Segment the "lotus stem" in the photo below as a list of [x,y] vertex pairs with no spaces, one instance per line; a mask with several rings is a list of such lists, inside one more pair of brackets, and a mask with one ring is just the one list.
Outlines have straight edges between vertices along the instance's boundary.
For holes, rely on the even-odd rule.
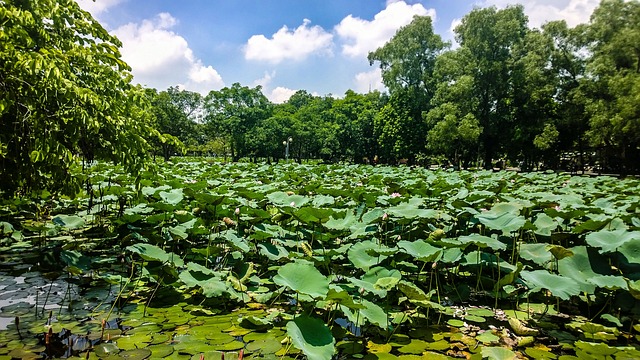
[[20,340],[22,340],[23,339],[20,331],[20,323],[19,316],[16,316],[14,322],[15,320],[16,329]]

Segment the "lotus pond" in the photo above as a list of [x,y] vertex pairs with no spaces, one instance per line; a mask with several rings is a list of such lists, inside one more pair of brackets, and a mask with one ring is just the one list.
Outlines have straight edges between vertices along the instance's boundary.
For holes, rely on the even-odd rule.
[[100,163],[88,170],[85,191],[73,199],[40,193],[27,198],[4,200],[0,208],[0,359],[80,358],[125,359],[422,359],[516,359],[640,359],[640,180],[605,177],[581,177],[555,173],[473,172],[347,165],[253,164],[222,164],[194,158],[158,165],[155,171],[140,174],[137,182],[116,167]]

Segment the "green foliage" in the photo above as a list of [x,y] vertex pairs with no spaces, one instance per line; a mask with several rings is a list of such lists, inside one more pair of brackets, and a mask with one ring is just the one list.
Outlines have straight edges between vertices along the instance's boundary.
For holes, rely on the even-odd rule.
[[46,188],[75,194],[79,180],[77,173],[80,161],[109,160],[122,164],[131,171],[139,170],[147,157],[147,138],[153,137],[155,133],[149,126],[147,107],[140,89],[133,88],[130,83],[129,67],[121,60],[118,48],[121,43],[72,0],[30,2],[9,0],[0,9],[0,86],[2,90],[0,96],[0,188],[8,194]]

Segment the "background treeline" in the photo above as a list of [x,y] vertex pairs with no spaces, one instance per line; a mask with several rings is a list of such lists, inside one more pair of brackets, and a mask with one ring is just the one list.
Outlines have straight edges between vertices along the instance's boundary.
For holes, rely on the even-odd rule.
[[455,29],[456,46],[446,43],[434,32],[430,17],[418,17],[397,32],[389,42],[367,56],[371,64],[380,67],[388,93],[372,92],[362,95],[349,90],[342,98],[315,95],[299,90],[285,104],[273,104],[256,88],[235,84],[204,96],[175,88],[159,91],[132,85],[131,68],[122,60],[119,48],[123,45],[73,0],[3,0],[0,9],[0,194],[18,195],[41,189],[76,194],[80,185],[91,186],[84,168],[95,160],[108,160],[135,174],[151,166],[150,156],[168,157],[186,153],[276,161],[286,156],[283,141],[290,139],[290,156],[298,161],[309,160],[453,165],[463,167],[494,167],[498,162],[528,170],[539,167],[581,169],[586,165],[597,170],[637,174],[640,170],[640,1],[603,0],[588,23],[571,28],[564,22],[549,22],[540,29],[531,29],[521,6],[478,8],[466,15]]
[[[369,54],[371,64],[380,66],[388,94],[376,92],[361,95],[349,90],[342,98],[314,96],[301,90],[283,104],[270,104],[259,87],[251,88],[236,84],[205,96],[173,88],[160,92],[148,90],[159,132],[174,136],[185,144],[190,152],[228,154],[234,161],[241,158],[277,160],[284,157],[284,139],[291,138],[291,156],[296,159],[318,158],[327,161],[371,161],[375,158],[384,163],[396,163],[405,159],[410,163],[493,167],[498,161],[527,170],[539,167],[580,169],[585,165],[601,170],[629,173],[639,171],[640,161],[640,3],[634,1],[604,0],[594,12],[589,23],[570,28],[564,21],[549,22],[538,29],[530,28],[522,6],[514,6],[498,11],[495,7],[476,9],[466,15],[454,30],[458,46],[454,48],[433,31],[430,17],[417,17],[408,25],[400,29],[386,45]],[[166,157],[177,150],[165,143],[161,150]]]

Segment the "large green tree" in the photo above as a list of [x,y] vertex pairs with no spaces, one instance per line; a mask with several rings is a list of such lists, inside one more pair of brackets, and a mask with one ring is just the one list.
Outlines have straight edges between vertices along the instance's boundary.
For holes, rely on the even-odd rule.
[[411,23],[399,29],[391,40],[382,47],[368,54],[369,63],[379,62],[382,75],[383,82],[390,92],[391,98],[375,121],[375,132],[385,161],[393,162],[401,158],[407,158],[413,160],[417,154],[423,152],[425,147],[426,127],[421,113],[429,110],[431,100],[435,93],[435,85],[433,74],[437,58],[448,45],[434,32],[431,18],[416,16]]
[[591,55],[587,61],[587,71],[589,78],[584,80],[582,86],[586,99],[586,109],[590,119],[589,139],[594,146],[603,147],[608,150],[609,166],[621,172],[639,171],[640,167],[640,98],[640,25],[640,4],[636,1],[604,0],[594,12],[585,33],[588,49]]
[[255,148],[250,148],[247,136],[255,126],[259,126],[262,121],[270,117],[272,105],[262,92],[260,86],[253,88],[242,86],[238,83],[234,83],[231,87],[226,87],[218,91],[212,91],[204,98],[204,120],[208,127],[210,136],[224,140],[234,162],[245,156],[255,156]]
[[52,190],[64,189],[72,193],[78,188],[72,169],[82,160],[108,159],[122,164],[132,171],[140,168],[147,157],[148,144],[145,138],[154,131],[149,128],[144,93],[130,84],[131,78],[127,64],[122,60],[118,49],[121,44],[73,0],[2,0],[0,9],[0,188],[7,194],[45,188]]
[[513,135],[515,127],[513,109],[514,92],[520,84],[512,77],[514,69],[514,51],[520,47],[528,32],[527,19],[521,6],[511,6],[501,10],[492,7],[475,9],[465,16],[455,29],[456,39],[460,45],[459,51],[464,52],[467,71],[465,75],[470,76],[473,82],[471,95],[474,99],[477,106],[472,113],[482,129],[480,136],[480,143],[485,167],[491,167],[493,158],[501,155],[504,150],[504,146]]

